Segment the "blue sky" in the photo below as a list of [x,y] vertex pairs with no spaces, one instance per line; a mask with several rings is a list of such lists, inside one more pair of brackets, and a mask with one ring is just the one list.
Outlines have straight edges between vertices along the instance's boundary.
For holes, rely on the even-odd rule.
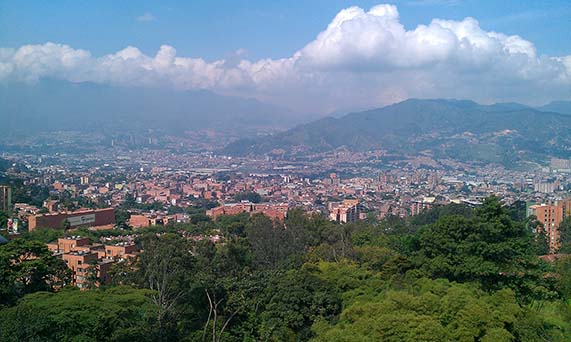
[[254,98],[302,112],[332,112],[375,107],[411,98],[462,98],[487,103],[512,101],[535,105],[555,100],[571,100],[571,0],[522,1],[430,0],[406,0],[394,2],[321,0],[277,1],[232,0],[218,1],[77,1],[0,1],[0,82],[24,81],[32,84],[45,78],[126,86],[165,87],[183,90],[207,89],[221,94]]
[[[227,57],[239,48],[246,49],[250,59],[287,57],[313,39],[341,9],[354,5],[367,9],[381,2],[378,1],[348,1],[326,0],[282,1],[227,0],[221,1],[119,1],[115,0],[79,1],[16,1],[0,0],[0,47],[16,47],[26,44],[38,44],[51,41],[89,50],[97,56],[113,52],[130,45],[136,46],[146,53],[153,53],[163,44],[173,45],[181,55],[202,57],[211,60]],[[467,0],[438,0],[389,2],[398,6],[402,23],[410,30],[420,24],[427,24],[434,18],[452,19],[459,20],[469,16],[474,17],[485,30],[519,35],[535,44],[539,53],[551,55],[571,55],[571,0],[532,1],[516,0],[489,1]],[[144,15],[148,13],[148,21],[140,20]]]

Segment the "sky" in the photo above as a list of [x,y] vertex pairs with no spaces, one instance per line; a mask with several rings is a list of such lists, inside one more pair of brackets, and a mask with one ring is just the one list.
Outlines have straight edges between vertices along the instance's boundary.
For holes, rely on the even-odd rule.
[[48,77],[77,82],[93,82],[126,86],[167,87],[186,90],[207,89],[223,94],[251,97],[303,112],[327,112],[375,107],[414,97],[468,98],[484,103],[514,101],[539,105],[552,100],[571,100],[571,0],[528,1],[436,0],[407,0],[394,2],[321,0],[281,1],[230,0],[226,1],[105,1],[16,1],[0,0],[0,82],[36,82]]

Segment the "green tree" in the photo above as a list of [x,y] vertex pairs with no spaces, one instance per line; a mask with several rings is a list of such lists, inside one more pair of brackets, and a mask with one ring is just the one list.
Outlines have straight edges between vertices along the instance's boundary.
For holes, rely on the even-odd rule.
[[252,248],[255,264],[260,267],[277,268],[281,263],[285,262],[288,257],[292,255],[298,250],[298,246],[295,244],[294,237],[289,230],[286,229],[282,222],[277,221],[273,221],[268,217],[262,214],[252,216],[250,223],[246,226],[246,234]]
[[67,232],[71,227],[70,221],[68,219],[64,219],[61,223],[60,225],[62,230],[63,228],[64,232]]
[[7,223],[10,217],[10,216],[7,212],[1,211],[0,212],[0,229],[4,229],[7,227]]
[[116,209],[115,212],[115,219],[116,225],[117,227],[126,229],[128,226],[127,222],[130,218],[130,214],[131,215],[129,211],[120,209]]
[[334,289],[321,279],[305,269],[291,270],[275,279],[267,289],[269,301],[261,315],[262,324],[260,333],[263,340],[269,340],[278,341],[287,340],[289,336],[295,336],[295,340],[307,341],[314,336],[310,326],[317,320],[332,321],[341,310],[341,301]]
[[[543,340],[559,341],[559,327],[550,326],[544,317],[538,317],[536,327],[543,324],[543,331],[537,329],[536,335],[530,334],[527,326],[516,323],[520,321],[531,321],[530,311],[518,305],[513,291],[506,289],[490,294],[480,290],[472,284],[455,284],[442,279],[431,280],[423,278],[404,285],[404,289],[381,291],[360,287],[358,292],[362,294],[346,305],[337,322],[333,324],[322,321],[315,322],[313,329],[316,334],[315,341],[436,341],[539,341]],[[515,339],[522,336],[533,337],[545,337],[545,339]]]
[[16,306],[1,311],[0,318],[0,340],[8,342],[29,341],[155,341],[158,334],[152,329],[156,316],[156,309],[149,299],[152,291],[146,290],[138,290],[127,287],[116,287],[106,290],[99,290],[81,291],[77,289],[65,289],[57,293],[40,292],[25,296]]
[[571,256],[567,256],[559,259],[556,263],[555,267],[557,278],[557,286],[559,291],[563,296],[565,298],[571,300]]
[[191,278],[195,276],[196,271],[194,267],[196,251],[187,240],[171,233],[163,233],[158,236],[154,230],[149,234],[145,234],[140,242],[143,251],[137,259],[116,263],[110,271],[114,285],[129,285],[151,290],[148,297],[154,305],[156,314],[152,329],[156,332],[156,339],[165,341],[178,339],[179,328],[182,318],[187,311],[194,314],[192,310],[186,310],[185,305],[192,306],[192,300],[185,298],[191,290]]
[[58,229],[46,228],[40,227],[30,231],[23,233],[21,237],[26,240],[35,241],[46,243],[52,242],[56,240],[64,235],[63,231]]
[[100,285],[99,270],[97,262],[90,262],[85,269],[85,281],[83,285],[86,289],[93,289]]
[[194,259],[190,252],[190,249],[186,241],[174,236],[166,234],[158,238],[150,238],[146,240],[142,244],[144,251],[140,257],[139,263],[135,266],[140,275],[138,279],[143,280],[143,287],[153,290],[151,297],[153,304],[158,308],[157,319],[157,330],[159,334],[159,340],[170,340],[176,336],[176,311],[178,302],[184,294],[193,267]]
[[53,256],[44,243],[36,241],[30,241],[22,239],[14,239],[8,243],[0,246],[0,304],[11,304],[17,299],[26,294],[41,291],[52,291],[65,285],[70,282],[70,271],[62,260]]
[[538,221],[536,216],[530,215],[526,220],[529,229],[533,235],[533,239],[532,246],[534,251],[536,255],[544,255],[549,254],[549,243],[547,235],[544,230],[542,224]]
[[571,254],[571,217],[566,217],[562,222],[559,227],[559,242],[560,246],[559,251],[560,253],[564,253]]
[[234,200],[239,202],[244,200],[248,201],[252,203],[260,203],[261,199],[261,197],[258,193],[254,192],[241,192],[234,195]]
[[510,286],[524,296],[530,295],[532,291],[541,290],[537,287],[541,282],[542,277],[538,267],[538,262],[531,247],[532,236],[526,229],[524,223],[514,222],[495,197],[486,199],[474,218],[467,218],[460,216],[448,216],[442,217],[435,223],[426,227],[420,234],[419,243],[419,249],[416,255],[417,266],[435,278],[445,278],[455,281],[464,282],[477,281],[486,289],[500,289],[504,286]]

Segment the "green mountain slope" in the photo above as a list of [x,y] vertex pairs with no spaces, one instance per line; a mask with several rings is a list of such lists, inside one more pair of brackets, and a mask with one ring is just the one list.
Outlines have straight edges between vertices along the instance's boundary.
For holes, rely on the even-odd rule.
[[429,150],[436,156],[463,159],[475,158],[484,162],[509,162],[519,158],[541,155],[552,155],[571,158],[571,116],[550,112],[543,112],[523,105],[508,103],[485,106],[471,101],[443,100],[425,100],[411,99],[383,108],[348,114],[338,119],[326,118],[306,124],[272,136],[256,139],[244,139],[229,145],[221,152],[234,155],[241,155],[271,153],[299,154],[330,151],[339,148],[345,148],[356,151],[383,149],[396,153],[411,154]]

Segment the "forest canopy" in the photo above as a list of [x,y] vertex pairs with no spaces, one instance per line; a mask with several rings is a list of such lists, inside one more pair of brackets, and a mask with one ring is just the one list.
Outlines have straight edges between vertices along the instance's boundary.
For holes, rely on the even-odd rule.
[[[137,242],[144,251],[134,263],[117,263],[113,270],[113,284],[85,291],[58,286],[51,275],[63,280],[62,265],[48,253],[44,242],[29,236],[0,246],[0,291],[3,307],[0,313],[0,340],[5,341],[58,341],[71,340],[94,341],[357,341],[566,341],[571,334],[571,258],[562,257],[553,264],[538,259],[537,240],[523,219],[491,196],[477,209],[454,206],[437,208],[407,220],[394,217],[343,224],[331,222],[318,215],[308,215],[297,209],[291,210],[283,223],[261,215],[224,216],[215,221],[205,221],[182,228],[195,233],[217,231],[223,238],[221,243],[185,238],[178,227],[155,228],[142,233]],[[29,250],[46,262],[41,267],[33,260],[25,261],[17,268],[12,267],[15,257]],[[37,239],[48,237],[44,232]]]

